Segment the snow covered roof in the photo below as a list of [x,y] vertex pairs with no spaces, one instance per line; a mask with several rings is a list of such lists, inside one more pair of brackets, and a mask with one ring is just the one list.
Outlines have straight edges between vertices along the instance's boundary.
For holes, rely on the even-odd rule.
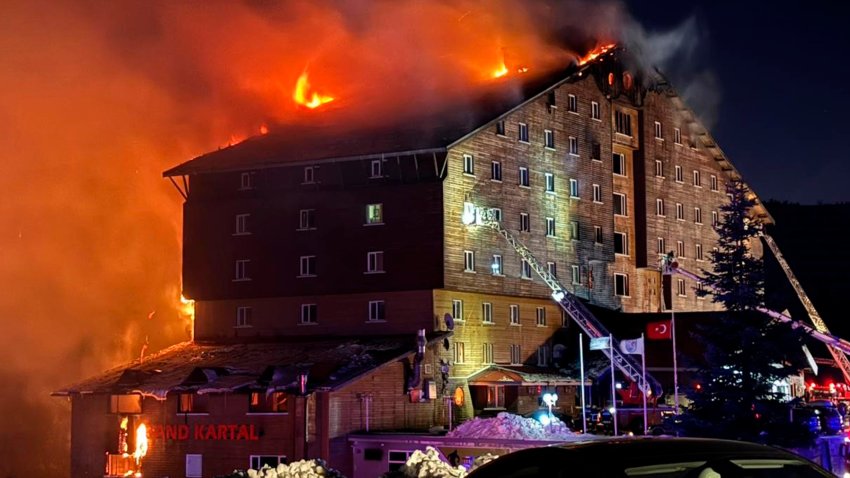
[[[307,392],[319,389],[336,389],[359,377],[384,365],[398,361],[415,352],[417,346],[415,333],[401,336],[385,336],[354,338],[303,339],[273,342],[225,344],[180,343],[144,358],[112,369],[52,393],[58,396],[67,396],[79,394],[122,394],[137,393],[163,400],[169,392],[224,393],[244,389],[294,391],[298,390],[298,375],[307,374]],[[445,338],[446,332],[431,335],[429,345]]]
[[473,375],[468,378],[470,385],[502,383],[511,383],[519,385],[580,385],[580,379],[572,377],[546,369],[524,365],[520,366],[505,366],[491,365],[491,366]]

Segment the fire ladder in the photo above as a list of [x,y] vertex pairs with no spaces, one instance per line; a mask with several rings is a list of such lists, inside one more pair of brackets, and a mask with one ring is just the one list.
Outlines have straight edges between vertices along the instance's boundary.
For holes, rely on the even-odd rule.
[[648,396],[653,393],[659,395],[662,391],[662,386],[655,378],[647,373],[645,383],[640,365],[629,355],[620,353],[619,343],[593,315],[578,298],[561,285],[557,278],[550,273],[547,268],[543,267],[526,246],[516,239],[508,230],[504,228],[496,218],[492,209],[476,207],[469,203],[465,203],[463,218],[464,224],[489,227],[501,235],[516,252],[545,283],[552,291],[551,296],[585,333],[592,338],[610,337],[612,347],[601,350],[615,364],[617,368],[631,380],[637,384],[638,388]]
[[[757,310],[768,315],[773,318],[785,323],[789,323],[794,328],[800,328],[817,340],[825,344],[833,357],[837,366],[841,370],[846,382],[850,384],[850,361],[845,354],[850,354],[850,342],[834,335],[830,332],[784,258],[775,241],[770,235],[762,234],[762,236],[783,270],[814,325],[813,327],[803,322],[795,320],[785,314],[762,307],[757,307]],[[678,263],[669,255],[664,259],[663,274],[677,273],[705,285],[705,280],[696,274],[678,267]]]

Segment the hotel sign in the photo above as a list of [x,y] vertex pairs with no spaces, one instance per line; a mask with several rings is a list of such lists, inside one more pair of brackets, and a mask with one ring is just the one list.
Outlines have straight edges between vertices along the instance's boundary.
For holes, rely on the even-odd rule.
[[174,440],[184,441],[188,440],[213,441],[211,440],[246,441],[258,441],[259,437],[255,425],[219,424],[198,424],[191,426],[187,424],[168,424],[160,425],[150,424],[148,433],[151,439]]

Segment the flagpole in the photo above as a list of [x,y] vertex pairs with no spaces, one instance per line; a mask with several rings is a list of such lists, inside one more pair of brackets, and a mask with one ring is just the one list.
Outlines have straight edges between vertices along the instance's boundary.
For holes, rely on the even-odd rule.
[[672,342],[673,358],[674,392],[674,414],[679,415],[679,406],[678,383],[677,356],[676,338],[675,317],[675,313],[671,305],[671,332]]
[[583,348],[583,334],[579,332],[579,342],[580,364],[581,395],[582,421],[583,429],[583,433],[586,434],[587,432],[586,411],[585,388],[585,375],[584,371]]
[[616,401],[615,379],[613,339],[613,335],[608,335],[611,365],[610,367],[611,375],[612,406],[610,410],[612,416],[613,430],[614,436],[618,436],[617,412]]
[[641,352],[642,360],[642,375],[643,383],[646,389],[642,391],[643,397],[643,414],[644,436],[647,435],[647,394],[649,390],[651,390],[646,380],[646,365],[645,361],[646,351],[646,346],[644,338],[644,333],[642,333],[641,338],[642,354]]

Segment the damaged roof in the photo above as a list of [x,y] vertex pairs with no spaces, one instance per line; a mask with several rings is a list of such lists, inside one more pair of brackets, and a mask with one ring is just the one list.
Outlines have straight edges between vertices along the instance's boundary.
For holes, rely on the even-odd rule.
[[[183,342],[144,358],[106,371],[96,376],[53,392],[57,397],[84,394],[124,394],[137,393],[163,400],[169,392],[224,393],[246,389],[263,390],[298,391],[299,375],[307,374],[307,392],[322,389],[334,390],[363,375],[415,353],[417,345],[415,333],[401,336],[384,336],[353,338],[342,338],[230,344],[205,344],[194,342]],[[442,332],[431,336],[428,345],[442,340],[448,333]]]

